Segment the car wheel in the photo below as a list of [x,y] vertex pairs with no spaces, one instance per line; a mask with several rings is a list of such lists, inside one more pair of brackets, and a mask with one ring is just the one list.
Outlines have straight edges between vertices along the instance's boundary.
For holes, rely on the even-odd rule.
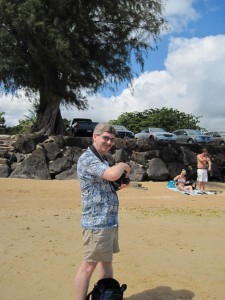
[[154,136],[150,136],[149,139],[153,141],[154,140]]
[[189,144],[193,144],[194,142],[194,140],[190,138],[191,139],[188,139],[187,143]]

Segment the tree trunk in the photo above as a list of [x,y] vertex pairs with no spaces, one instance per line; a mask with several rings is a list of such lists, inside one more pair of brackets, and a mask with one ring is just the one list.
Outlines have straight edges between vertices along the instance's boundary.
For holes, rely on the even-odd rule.
[[[36,123],[32,126],[31,131],[33,133],[43,134],[50,135],[65,135],[65,126],[63,122],[61,114],[60,107],[61,100],[55,98],[55,95],[47,95],[43,93],[40,92],[40,102],[37,114],[37,119]],[[46,99],[51,99],[51,101],[46,101]]]

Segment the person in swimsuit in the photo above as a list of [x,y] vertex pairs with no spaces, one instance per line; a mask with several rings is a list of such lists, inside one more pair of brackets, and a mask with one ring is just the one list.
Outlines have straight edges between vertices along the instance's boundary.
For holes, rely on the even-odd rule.
[[186,185],[190,182],[186,180],[186,171],[187,170],[183,169],[180,174],[175,177],[174,180],[176,182],[176,186],[178,190],[186,192],[192,192],[193,190],[192,186],[190,185]]
[[199,189],[202,193],[203,192],[205,191],[205,185],[208,180],[208,169],[210,172],[211,168],[211,160],[210,160],[207,148],[203,148],[201,153],[197,155],[197,180],[199,184]]

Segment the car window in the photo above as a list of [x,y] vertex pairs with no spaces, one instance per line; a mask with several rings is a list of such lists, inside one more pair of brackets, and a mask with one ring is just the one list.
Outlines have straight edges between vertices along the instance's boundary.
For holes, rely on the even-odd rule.
[[164,132],[166,131],[162,128],[149,128],[149,132]]
[[193,129],[189,130],[188,129],[188,134],[191,135],[201,135],[201,132],[197,130],[191,130]]

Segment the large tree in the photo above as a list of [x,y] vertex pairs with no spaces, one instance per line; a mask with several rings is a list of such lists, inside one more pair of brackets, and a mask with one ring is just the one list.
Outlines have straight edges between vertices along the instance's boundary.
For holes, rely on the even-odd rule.
[[166,22],[162,15],[163,5],[161,0],[30,0],[0,0],[0,80],[3,84],[5,92],[15,92],[22,88],[30,95],[34,92],[39,94],[39,101],[36,122],[31,131],[49,134],[64,134],[64,127],[60,111],[60,106],[65,105],[69,106],[74,105],[79,109],[84,109],[88,107],[87,99],[83,92],[96,92],[100,87],[110,83],[116,85],[125,80],[131,80],[134,75],[130,58],[135,57],[137,62],[143,67],[144,57],[146,50],[153,49]]
[[164,107],[160,109],[148,109],[141,112],[130,112],[124,113],[119,116],[117,120],[111,120],[110,123],[113,124],[118,124],[123,125],[129,129],[136,133],[148,127],[161,127],[170,132],[171,132],[179,128],[201,129],[202,128],[198,125],[202,116],[197,116],[176,110],[176,109]]

